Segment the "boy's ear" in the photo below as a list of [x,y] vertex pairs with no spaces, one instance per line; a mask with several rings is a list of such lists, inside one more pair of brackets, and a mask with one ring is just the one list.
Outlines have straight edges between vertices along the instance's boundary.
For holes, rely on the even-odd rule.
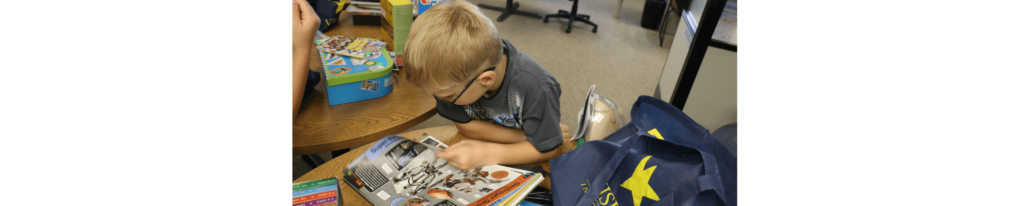
[[480,84],[484,86],[488,86],[492,84],[495,79],[496,81],[496,72],[492,71],[488,71],[479,76],[480,82]]

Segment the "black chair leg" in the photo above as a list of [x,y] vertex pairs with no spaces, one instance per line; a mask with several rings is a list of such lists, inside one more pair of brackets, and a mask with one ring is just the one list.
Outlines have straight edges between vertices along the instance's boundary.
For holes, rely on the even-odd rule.
[[588,20],[589,18],[589,17],[577,16],[576,19],[594,27],[593,32],[596,33],[597,27],[598,26],[594,23]]
[[541,18],[540,14],[522,11],[518,11],[519,3],[517,2],[512,2],[515,0],[507,0],[505,7],[500,7],[481,4],[478,5],[479,7],[492,10],[501,11],[502,13],[497,20],[498,22],[502,22],[508,17],[513,14],[536,18]]
[[565,33],[570,33],[571,31],[572,26],[576,19],[574,16],[570,16],[569,19],[569,21],[567,23],[567,28],[565,29]]
[[550,18],[563,18],[568,19],[567,26],[564,33],[570,33],[573,23],[577,21],[580,21],[592,26],[593,26],[592,32],[595,33],[597,32],[597,25],[589,20],[590,15],[584,14],[579,14],[575,11],[577,11],[578,4],[578,0],[574,0],[573,7],[571,12],[564,10],[559,10],[557,14],[551,14],[543,16],[543,22],[548,23]]

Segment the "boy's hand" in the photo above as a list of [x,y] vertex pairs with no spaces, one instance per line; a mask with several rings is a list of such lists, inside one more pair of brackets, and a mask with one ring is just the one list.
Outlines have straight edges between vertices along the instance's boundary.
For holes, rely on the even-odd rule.
[[294,40],[293,45],[296,50],[298,46],[306,46],[299,49],[309,48],[312,43],[313,37],[320,24],[320,19],[306,0],[293,0],[293,23],[293,38]]
[[494,165],[498,164],[497,160],[490,154],[494,154],[496,143],[489,143],[477,140],[462,140],[443,151],[436,153],[436,157],[445,159],[453,166],[461,170],[466,171],[485,165]]

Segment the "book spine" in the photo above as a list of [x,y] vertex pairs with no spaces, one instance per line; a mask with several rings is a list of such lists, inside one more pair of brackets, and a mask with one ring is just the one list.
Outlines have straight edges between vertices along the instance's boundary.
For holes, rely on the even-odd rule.
[[[501,205],[515,196],[522,191],[523,191],[523,188],[525,188],[527,184],[523,184],[520,186],[514,191],[511,192],[506,195],[499,200],[494,202],[490,204],[490,206],[494,206]],[[534,178],[536,178],[536,174],[534,174]],[[529,180],[532,181],[532,180],[533,179]]]
[[513,203],[516,203],[526,196],[525,195],[536,185],[529,185],[536,181],[541,175],[535,173],[532,179],[530,180],[514,193],[512,197],[507,197],[501,205],[504,206],[509,206]]
[[392,23],[388,22],[386,18],[382,18],[382,24],[381,22],[382,32],[382,36],[385,42],[387,42],[387,49],[391,51],[395,51],[395,48],[394,35]]
[[330,191],[311,195],[295,198],[293,198],[293,204],[296,204],[313,200],[330,197],[331,196],[336,196],[338,191],[334,190]]
[[394,11],[393,3],[389,0],[381,0],[381,6],[383,10],[381,28],[382,28],[384,41],[387,42],[387,50],[394,51],[395,47],[394,46],[393,33],[393,29]]
[[307,182],[297,183],[293,185],[293,191],[295,191],[313,188],[322,187],[328,185],[336,184],[337,182],[337,178],[333,177],[334,178],[330,178],[319,180],[309,181]]
[[522,185],[526,183],[533,176],[529,175],[521,175],[514,180],[508,184],[500,187],[496,189],[490,193],[475,201],[467,205],[470,206],[486,206],[492,203],[501,199],[505,195],[509,193],[514,191]]
[[312,206],[335,203],[337,200],[337,196],[331,196],[333,197],[324,198],[310,201],[296,204],[293,204],[293,206]]
[[329,185],[331,186],[326,186],[322,187],[303,190],[293,192],[293,197],[307,196],[308,195],[316,194],[329,191],[336,190],[337,185]]

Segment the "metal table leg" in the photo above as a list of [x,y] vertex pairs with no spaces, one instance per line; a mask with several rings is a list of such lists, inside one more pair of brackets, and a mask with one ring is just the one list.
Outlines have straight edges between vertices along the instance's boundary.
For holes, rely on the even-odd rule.
[[506,7],[501,7],[479,4],[478,6],[482,8],[487,9],[498,11],[501,11],[502,13],[497,20],[499,22],[503,22],[506,18],[512,14],[536,18],[538,19],[542,18],[542,15],[535,13],[528,12],[522,11],[516,11],[520,4],[517,2],[512,2],[515,0],[507,0]]

